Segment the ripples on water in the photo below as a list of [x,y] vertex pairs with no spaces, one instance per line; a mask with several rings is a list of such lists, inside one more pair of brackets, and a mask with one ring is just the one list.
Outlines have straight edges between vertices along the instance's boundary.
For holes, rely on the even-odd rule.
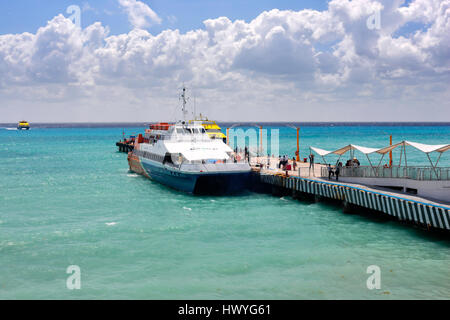
[[[0,200],[0,298],[64,298],[133,298],[158,299],[162,298],[275,299],[335,299],[450,298],[450,243],[448,239],[432,235],[395,222],[362,215],[347,215],[331,204],[299,202],[290,198],[251,193],[230,197],[196,197],[176,192],[128,171],[125,154],[115,153],[114,141],[122,135],[122,128],[37,128],[28,132],[0,131]],[[377,146],[388,140],[384,132],[394,132],[394,141],[406,139],[426,143],[441,143],[450,141],[450,127],[319,127],[302,128],[302,154],[306,154],[308,144],[329,148],[357,141],[360,145]],[[70,265],[81,266],[82,290],[66,290],[66,268]],[[368,290],[366,268],[374,264],[380,266],[382,273],[382,290]],[[292,153],[295,144],[295,130],[281,128],[281,153]],[[411,161],[421,162],[421,155],[410,152]],[[128,128],[129,133],[139,132],[141,128]],[[448,155],[442,162],[449,165]]]

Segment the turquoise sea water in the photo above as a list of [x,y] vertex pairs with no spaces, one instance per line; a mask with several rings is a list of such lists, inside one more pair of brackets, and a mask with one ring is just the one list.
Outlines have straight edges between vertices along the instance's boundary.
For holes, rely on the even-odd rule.
[[[282,299],[450,299],[450,240],[446,237],[430,234],[395,222],[364,215],[345,215],[339,207],[329,204],[300,202],[287,197],[280,198],[265,194],[249,193],[234,197],[191,196],[167,188],[128,171],[126,155],[116,152],[115,142],[122,136],[122,128],[34,128],[26,133],[0,128],[0,299]],[[370,147],[380,147],[388,144],[388,134],[394,134],[394,143],[405,139],[425,143],[448,143],[450,139],[450,126],[304,126],[301,130],[301,157],[306,156],[309,145],[332,149],[352,143]],[[296,131],[280,126],[280,152],[293,156],[296,142]],[[79,265],[81,272],[81,290],[66,289],[67,269],[71,265]],[[372,264],[381,268],[381,289],[367,290],[367,268]],[[408,163],[426,164],[427,157],[408,148]],[[441,160],[442,166],[450,166],[450,154],[445,154]],[[124,128],[127,133],[141,132],[143,128]]]

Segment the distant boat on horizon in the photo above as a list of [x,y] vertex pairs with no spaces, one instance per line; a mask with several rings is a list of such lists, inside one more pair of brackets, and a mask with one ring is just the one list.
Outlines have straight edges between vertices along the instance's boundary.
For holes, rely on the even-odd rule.
[[24,120],[23,120],[19,122],[17,128],[19,130],[29,130],[30,128],[30,126],[28,122]]

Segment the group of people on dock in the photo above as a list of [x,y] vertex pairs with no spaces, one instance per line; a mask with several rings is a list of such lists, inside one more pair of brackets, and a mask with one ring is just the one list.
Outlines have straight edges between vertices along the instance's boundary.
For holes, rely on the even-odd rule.
[[346,165],[344,166],[349,167],[359,167],[360,165],[360,164],[359,160],[355,157],[352,159],[347,160]]
[[330,164],[327,164],[328,173],[328,177],[330,181],[333,176],[335,176],[337,182],[339,177],[339,176],[342,166],[342,162],[338,162],[337,166],[336,164],[334,171]]
[[250,162],[250,151],[248,147],[246,145],[244,149],[243,149],[236,146],[234,150],[233,161],[236,162],[241,160],[241,158],[240,154],[243,153],[243,160],[249,162]]
[[279,159],[278,168],[287,171],[294,170],[295,172],[297,165],[295,157],[292,158],[292,164],[293,165],[289,164],[289,159],[287,155],[282,155],[284,156],[279,156]]
[[[295,171],[297,168],[297,162],[295,157],[292,157],[290,160],[288,155],[280,155],[278,158],[278,163],[277,167],[283,171],[285,171],[287,176],[289,171]],[[328,172],[328,179],[330,180],[334,177],[338,181],[343,167],[343,163],[339,161],[333,166],[326,164]],[[250,163],[250,151],[247,146],[243,149],[235,147],[235,154],[240,154],[238,153],[243,152],[244,160]],[[309,156],[309,175],[312,169],[312,174],[315,175],[315,166],[315,157],[312,152]],[[358,159],[354,158],[346,161],[345,167],[359,167],[360,163]],[[270,169],[270,159],[274,157],[274,155],[267,154],[267,163],[258,163],[257,166],[261,168],[267,167],[267,169]],[[306,157],[302,162],[307,162]]]
[[[330,164],[327,164],[328,173],[328,177],[330,181],[333,176],[337,179],[335,180],[338,180],[340,172],[342,168],[342,162],[338,162],[335,166],[335,167],[334,171],[332,167]],[[360,165],[360,163],[358,159],[356,159],[358,158],[348,159],[345,165],[345,167],[359,167]]]

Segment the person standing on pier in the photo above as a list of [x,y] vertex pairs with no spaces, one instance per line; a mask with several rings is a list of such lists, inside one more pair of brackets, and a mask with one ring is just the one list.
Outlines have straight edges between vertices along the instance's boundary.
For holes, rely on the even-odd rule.
[[329,180],[331,180],[331,178],[334,174],[334,173],[330,164],[327,165]]
[[314,154],[311,153],[309,156],[310,163],[309,170],[310,173],[311,169],[312,167],[313,173],[314,177],[315,176],[314,167]]
[[336,181],[338,181],[339,173],[340,175],[340,170],[342,166],[342,162],[339,162],[337,166],[336,167],[335,173],[336,179]]
[[249,151],[247,147],[248,146],[245,146],[244,153],[245,159],[247,159],[247,162],[250,162],[249,155]]

